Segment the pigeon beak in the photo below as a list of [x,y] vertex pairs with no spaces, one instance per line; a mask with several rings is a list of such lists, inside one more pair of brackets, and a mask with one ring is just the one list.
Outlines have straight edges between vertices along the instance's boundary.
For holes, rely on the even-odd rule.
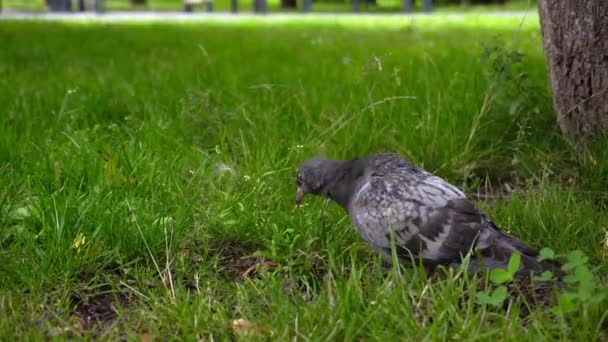
[[300,187],[298,187],[296,194],[296,200],[295,198],[296,205],[298,208],[301,204],[302,200],[304,196],[304,192],[302,188]]

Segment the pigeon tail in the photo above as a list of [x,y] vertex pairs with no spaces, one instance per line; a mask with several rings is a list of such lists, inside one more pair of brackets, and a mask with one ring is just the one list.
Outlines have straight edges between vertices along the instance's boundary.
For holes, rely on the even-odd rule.
[[538,275],[546,271],[551,271],[554,275],[559,276],[562,272],[558,263],[553,261],[543,260],[539,260],[538,252],[521,241],[501,231],[497,231],[498,234],[489,246],[480,250],[480,254],[481,260],[477,263],[473,263],[472,268],[474,269],[482,267],[488,269],[503,268],[507,268],[510,257],[514,253],[519,253],[521,257],[520,267],[518,273],[521,274],[531,274]]

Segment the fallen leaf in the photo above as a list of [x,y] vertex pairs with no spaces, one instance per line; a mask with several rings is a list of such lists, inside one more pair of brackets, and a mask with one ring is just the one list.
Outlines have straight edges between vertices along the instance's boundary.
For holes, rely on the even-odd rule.
[[[241,275],[242,278],[246,278],[251,276],[254,273],[258,272],[259,269],[263,269],[264,268],[268,269],[277,265],[273,262],[268,260],[262,259],[260,260],[256,260],[253,265],[252,265],[245,270]],[[244,257],[240,259],[244,259],[249,258],[251,257]]]
[[145,333],[141,334],[140,339],[141,342],[150,342],[151,340],[150,334],[147,332],[143,332]]
[[246,320],[242,318],[238,319],[234,319],[232,323],[232,327],[236,334],[240,335],[241,336],[246,336],[251,335],[252,332],[254,332],[254,328],[252,324]]
[[[242,336],[263,335],[267,333],[265,329],[261,327],[257,326],[242,318],[238,319],[234,319],[232,323],[232,327],[236,334]],[[270,331],[269,333],[272,337],[273,333],[274,332]]]

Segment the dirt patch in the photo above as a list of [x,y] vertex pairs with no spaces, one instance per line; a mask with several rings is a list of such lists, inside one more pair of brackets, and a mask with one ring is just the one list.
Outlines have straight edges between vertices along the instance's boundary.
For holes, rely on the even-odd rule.
[[233,241],[225,241],[218,244],[209,250],[209,255],[218,258],[218,268],[221,274],[229,278],[235,279],[251,277],[263,270],[277,266],[274,262],[254,253],[259,250],[260,245],[251,242]]
[[[118,311],[128,307],[131,303],[131,297],[124,293],[118,291],[107,285],[102,285],[95,288],[91,288],[72,294],[69,298],[71,310],[66,315],[71,317],[65,320],[61,318],[62,314],[45,315],[38,322],[39,326],[43,329],[46,337],[50,338],[54,337],[71,338],[93,337],[95,339],[102,338],[107,334],[113,331],[117,325]],[[127,336],[121,336],[122,339]]]
[[[184,258],[190,261],[192,265],[213,263],[219,276],[231,280],[238,280],[256,275],[263,270],[267,270],[277,266],[274,262],[258,254],[258,252],[263,249],[261,244],[253,241],[229,240],[218,240],[202,241],[195,239],[186,239],[184,244],[180,248],[180,252]],[[194,286],[194,284],[186,284],[187,287]],[[186,283],[191,282],[186,279]]]
[[527,276],[519,276],[510,283],[508,287],[510,297],[514,298],[521,298],[531,305],[545,307],[552,306],[555,300],[554,291],[560,287],[561,283],[555,280],[544,282],[538,282],[532,281],[531,277],[526,275]]
[[73,314],[77,319],[77,328],[82,333],[91,332],[94,337],[98,337],[113,326],[116,320],[118,314],[118,310],[123,309],[129,306],[131,299],[127,294],[113,290],[110,286],[103,286],[94,291],[85,291],[72,296],[71,300],[74,305],[74,310]]
[[[533,311],[538,308],[548,308],[553,306],[556,300],[555,291],[560,288],[561,283],[555,280],[544,282],[533,281],[530,276],[524,275],[518,275],[513,281],[507,284],[508,295],[503,304],[503,309],[508,310],[510,305],[514,303],[520,303],[520,316],[523,318],[527,317]],[[477,291],[485,291],[485,279],[479,278],[477,285]]]
[[476,201],[487,202],[495,200],[504,199],[509,197],[513,195],[522,195],[521,188],[521,184],[515,181],[492,182],[488,180],[484,180],[475,188],[468,191],[468,197]]

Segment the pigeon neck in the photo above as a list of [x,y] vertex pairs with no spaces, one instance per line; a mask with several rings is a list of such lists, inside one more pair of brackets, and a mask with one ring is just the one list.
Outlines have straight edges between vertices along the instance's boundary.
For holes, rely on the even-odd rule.
[[353,190],[358,180],[363,174],[363,169],[357,161],[357,159],[353,160],[340,161],[337,165],[332,177],[329,181],[325,191],[326,196],[333,200],[346,209],[347,209],[352,196]]

